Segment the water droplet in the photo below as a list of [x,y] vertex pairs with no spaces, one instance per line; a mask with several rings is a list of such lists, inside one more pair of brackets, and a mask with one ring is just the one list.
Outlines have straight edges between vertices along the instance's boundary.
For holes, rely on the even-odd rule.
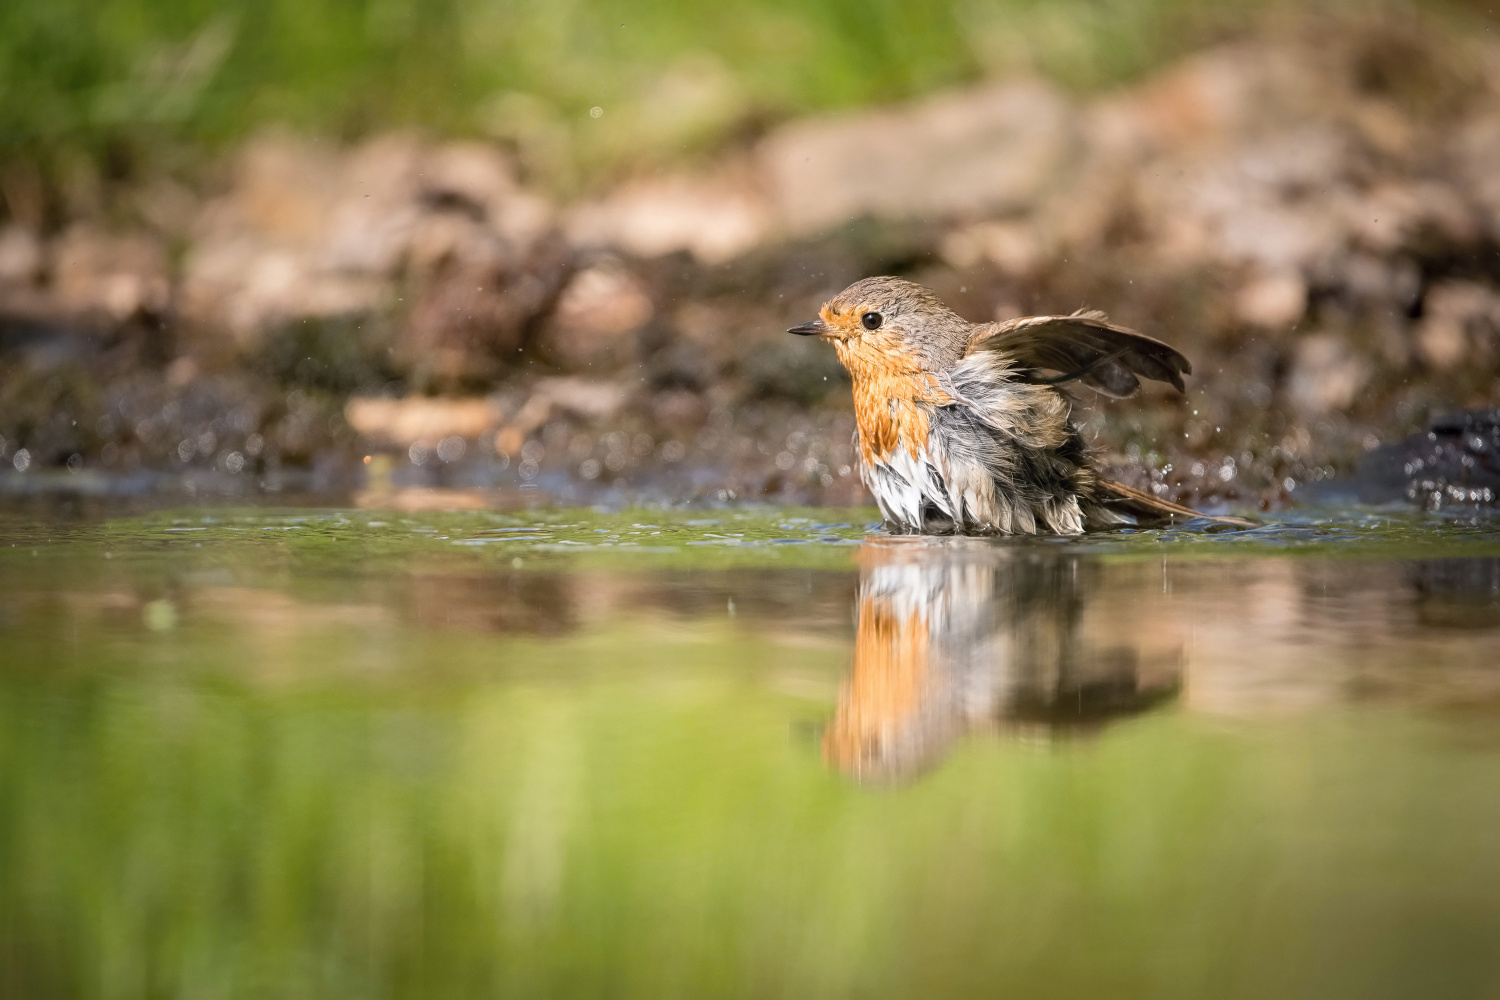
[[442,439],[436,449],[439,459],[446,463],[451,463],[462,458],[466,450],[466,444],[463,438],[457,435],[451,435]]

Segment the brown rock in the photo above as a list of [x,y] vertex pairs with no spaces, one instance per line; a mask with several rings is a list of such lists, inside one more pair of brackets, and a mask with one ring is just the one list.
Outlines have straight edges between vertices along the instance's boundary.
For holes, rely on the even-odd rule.
[[419,441],[436,442],[451,436],[472,439],[498,426],[501,414],[495,402],[487,398],[469,398],[409,397],[401,399],[353,397],[347,403],[343,412],[348,425],[363,437],[374,442],[406,446]]
[[36,283],[42,275],[44,260],[43,248],[40,239],[29,229],[19,225],[9,225],[0,230],[0,285],[28,286]]
[[508,455],[520,452],[529,436],[559,412],[588,421],[606,421],[618,415],[628,399],[628,391],[623,385],[606,381],[565,376],[537,380],[523,404],[508,418],[496,437],[495,447],[498,452]]
[[158,242],[142,234],[116,235],[79,224],[58,238],[51,249],[52,288],[57,297],[68,310],[101,314],[116,323],[140,314],[161,315],[171,303],[171,287],[166,250]]
[[1289,120],[1307,119],[1318,103],[1328,104],[1328,88],[1323,85],[1321,70],[1294,48],[1253,42],[1220,46],[1185,58],[1136,88],[1099,99],[1090,111],[1090,135],[1095,144],[1117,157],[1139,157],[1222,143],[1226,138],[1282,126]]
[[648,258],[686,250],[704,264],[720,263],[738,256],[770,236],[775,226],[772,211],[751,171],[742,164],[705,176],[681,174],[635,180],[622,186],[603,199],[577,205],[569,215],[565,230],[577,246],[618,248]]
[[[1346,228],[1337,209],[1340,186],[1350,174],[1352,152],[1339,131],[1321,126],[1304,126],[1240,145],[1212,148],[1174,161],[1142,169],[1138,191],[1149,239],[1158,244],[1160,255],[1182,268],[1196,268],[1208,263],[1253,266],[1266,273],[1302,273],[1339,253],[1347,243]],[[1315,199],[1304,193],[1321,192]]]
[[1065,97],[1045,83],[1027,81],[989,85],[939,95],[899,108],[817,118],[787,125],[764,140],[758,152],[782,226],[800,234],[823,230],[864,215],[899,218],[980,213],[1025,207],[1052,185],[1077,145],[1075,117]]
[[1354,352],[1342,337],[1332,334],[1319,334],[1302,339],[1297,345],[1293,364],[1287,382],[1287,393],[1293,405],[1304,414],[1315,415],[1347,409],[1368,382],[1372,373],[1370,364]]
[[1493,240],[1500,240],[1500,170],[1495,169],[1500,160],[1500,113],[1491,112],[1477,116],[1459,129],[1452,142],[1451,158],[1466,190],[1481,208],[1489,237]]
[[542,350],[553,360],[569,368],[607,367],[623,363],[634,355],[634,334],[652,317],[654,309],[651,299],[638,281],[617,262],[604,261],[584,269],[573,276],[563,291],[542,338]]
[[346,161],[336,149],[281,133],[270,133],[250,141],[240,155],[231,191],[203,208],[184,266],[182,312],[198,328],[228,328],[242,346],[256,342],[267,329],[299,319],[368,314],[389,304],[388,278],[405,250],[402,238],[414,215],[400,200],[406,175],[414,182],[414,164],[409,147],[396,142],[369,144]]
[[343,195],[337,150],[331,145],[307,140],[285,132],[272,131],[253,138],[242,148],[235,163],[233,185],[227,195],[206,207],[198,239],[210,238],[222,230],[248,231],[268,241],[284,244],[305,244],[315,242],[325,230],[328,208]]
[[295,249],[269,245],[248,234],[225,234],[222,238],[203,240],[188,254],[182,288],[182,310],[185,317],[197,328],[216,329],[227,328],[240,346],[253,345],[269,329],[301,318],[323,318],[368,314],[389,305],[392,290],[388,282],[376,275],[330,273],[319,270],[306,254]]
[[409,271],[415,291],[408,356],[428,373],[447,378],[488,377],[496,355],[515,351],[524,325],[551,300],[561,276],[556,249],[539,248],[554,223],[549,203],[517,188],[508,156],[480,143],[459,143],[430,147],[408,133],[379,136],[347,152],[276,132],[251,141],[242,153],[231,190],[204,209],[186,262],[183,292],[184,314],[203,327],[228,327],[243,346],[253,344],[268,330],[300,319],[360,316],[390,311],[397,305],[397,280]]
[[997,221],[980,223],[955,229],[944,238],[940,250],[945,260],[957,268],[966,269],[986,261],[1005,274],[1016,277],[1028,276],[1036,270],[1049,250],[1036,226],[1025,221]]
[[420,172],[420,183],[427,198],[455,199],[473,206],[490,218],[495,218],[503,214],[506,202],[518,192],[515,165],[511,158],[494,146],[475,142],[457,142],[443,145],[432,151],[425,159]]
[[625,387],[618,383],[601,380],[566,376],[539,380],[533,388],[534,396],[547,400],[553,407],[587,420],[600,421],[610,419],[617,415],[627,401],[628,393]]
[[473,217],[515,249],[523,251],[553,230],[556,222],[554,207],[545,197],[521,187],[516,180],[516,169],[512,158],[494,146],[476,142],[456,142],[439,146],[424,157],[420,169],[421,194],[429,210],[453,207],[469,211]]
[[409,316],[404,360],[422,377],[447,383],[493,379],[521,348],[528,323],[551,307],[569,272],[569,258],[565,248],[555,244],[548,249],[524,258],[497,259],[484,264],[451,261],[423,280]]
[[1483,220],[1474,213],[1461,195],[1447,184],[1431,181],[1411,181],[1401,178],[1380,181],[1361,199],[1346,201],[1343,206],[1348,218],[1348,227],[1357,242],[1375,253],[1388,255],[1403,250],[1423,250],[1432,247],[1462,247],[1472,245],[1482,233]]
[[501,267],[516,255],[508,244],[484,222],[463,212],[426,212],[415,223],[406,249],[408,269],[415,275],[426,275],[450,264],[478,270]]
[[1235,314],[1243,323],[1268,329],[1288,328],[1302,318],[1307,308],[1308,288],[1301,275],[1288,271],[1275,274],[1257,276],[1241,288],[1234,298]]
[[1486,286],[1466,281],[1446,281],[1429,288],[1424,300],[1423,317],[1416,331],[1417,345],[1421,357],[1431,367],[1444,372],[1477,361],[1490,362],[1500,342],[1500,292]]

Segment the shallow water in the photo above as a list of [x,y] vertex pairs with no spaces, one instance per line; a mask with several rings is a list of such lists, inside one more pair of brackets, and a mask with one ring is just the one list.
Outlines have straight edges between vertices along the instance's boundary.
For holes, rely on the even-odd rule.
[[1359,510],[1305,514],[1249,532],[1187,528],[1062,540],[924,540],[877,535],[871,510],[399,512],[211,508],[112,518],[0,509],[0,991],[4,996],[631,996],[1480,997],[1500,991],[1500,523]]

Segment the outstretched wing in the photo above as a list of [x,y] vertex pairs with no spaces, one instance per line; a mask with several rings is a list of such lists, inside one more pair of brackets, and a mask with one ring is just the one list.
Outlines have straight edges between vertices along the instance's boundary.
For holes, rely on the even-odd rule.
[[[1102,312],[1081,311],[1069,316],[1027,317],[981,326],[970,339],[965,356],[985,349],[1009,354],[1019,366],[1030,371],[1029,381],[1059,384],[1076,379],[1112,397],[1130,397],[1139,387],[1138,376],[1173,384],[1179,391],[1185,391],[1182,375],[1191,373],[1191,365],[1181,353],[1164,343],[1131,330],[1109,323]],[[1058,372],[1058,377],[1042,378],[1040,371]]]

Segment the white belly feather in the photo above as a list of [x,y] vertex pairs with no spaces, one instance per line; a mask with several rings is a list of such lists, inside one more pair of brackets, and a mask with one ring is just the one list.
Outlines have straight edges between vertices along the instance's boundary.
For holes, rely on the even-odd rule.
[[861,479],[873,494],[886,520],[903,531],[918,532],[933,529],[932,520],[945,519],[953,524],[951,530],[966,533],[1031,534],[1042,532],[1073,534],[1083,533],[1085,519],[1076,495],[1056,496],[1034,503],[1004,493],[983,463],[955,455],[944,446],[940,434],[931,434],[925,445],[913,452],[903,441],[887,455],[868,463],[860,460]]

